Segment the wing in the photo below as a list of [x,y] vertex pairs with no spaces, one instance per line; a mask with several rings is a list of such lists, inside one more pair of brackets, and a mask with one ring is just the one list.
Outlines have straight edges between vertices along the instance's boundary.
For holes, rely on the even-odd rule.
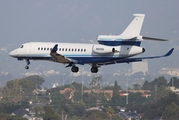
[[58,44],[56,44],[51,51],[50,54],[54,61],[62,63],[70,63],[70,60],[69,59],[64,57],[63,55],[59,54],[56,52],[58,48]]
[[170,56],[173,52],[174,48],[172,48],[172,49],[168,51],[165,55],[157,56],[147,57],[133,58],[127,58],[113,61],[105,63],[100,63],[96,65],[102,66],[100,65],[107,65],[119,63],[126,63],[135,62],[139,62],[143,60],[144,59],[152,59],[157,58]]

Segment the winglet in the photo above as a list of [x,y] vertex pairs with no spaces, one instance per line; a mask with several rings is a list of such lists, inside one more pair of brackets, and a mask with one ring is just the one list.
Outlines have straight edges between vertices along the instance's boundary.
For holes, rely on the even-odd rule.
[[164,55],[165,57],[170,56],[173,52],[174,48],[172,48],[169,52]]
[[58,48],[58,44],[56,44],[51,51],[51,53],[56,53],[56,52]]

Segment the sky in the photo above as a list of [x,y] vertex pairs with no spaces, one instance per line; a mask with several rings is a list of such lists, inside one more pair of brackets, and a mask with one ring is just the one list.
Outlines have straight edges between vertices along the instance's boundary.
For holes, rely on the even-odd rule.
[[[122,0],[77,0],[52,0],[54,1],[46,0],[0,0],[0,51],[1,59],[0,67],[1,72],[10,73],[12,74],[18,71],[19,74],[23,73],[25,74],[29,72],[41,72],[38,68],[48,69],[63,72],[66,70],[70,72],[70,69],[66,69],[63,65],[51,63],[32,61],[31,70],[27,71],[24,70],[25,62],[20,62],[8,56],[8,53],[22,44],[28,42],[61,42],[84,43],[97,43],[96,36],[103,34],[110,34],[119,35],[128,25],[134,18],[132,15],[136,13],[141,13],[146,15],[141,32],[141,35],[152,37],[163,38],[170,40],[166,42],[143,41],[141,45],[146,48],[146,52],[141,56],[148,56],[165,54],[170,48],[176,48],[171,57],[158,59],[149,61],[149,66],[153,69],[159,70],[163,67],[174,67],[179,68],[178,58],[179,44],[179,13],[178,15],[179,7],[179,0],[173,0],[172,1],[166,0]],[[124,65],[114,65],[100,68],[106,72],[110,69],[112,69],[116,71],[124,66],[130,67],[126,64]],[[89,67],[84,69],[90,69]]]

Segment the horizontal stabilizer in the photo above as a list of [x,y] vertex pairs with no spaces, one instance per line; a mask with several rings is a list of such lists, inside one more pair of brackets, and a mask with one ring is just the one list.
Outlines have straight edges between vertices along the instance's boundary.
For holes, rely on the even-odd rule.
[[169,40],[157,38],[147,37],[143,36],[142,39],[149,40],[162,41],[167,41]]

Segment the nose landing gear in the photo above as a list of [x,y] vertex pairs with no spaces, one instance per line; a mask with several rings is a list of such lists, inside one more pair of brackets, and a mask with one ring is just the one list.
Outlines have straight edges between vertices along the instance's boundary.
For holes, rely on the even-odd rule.
[[27,65],[25,67],[26,70],[29,69],[29,65],[30,63],[29,59],[26,59],[26,63]]

